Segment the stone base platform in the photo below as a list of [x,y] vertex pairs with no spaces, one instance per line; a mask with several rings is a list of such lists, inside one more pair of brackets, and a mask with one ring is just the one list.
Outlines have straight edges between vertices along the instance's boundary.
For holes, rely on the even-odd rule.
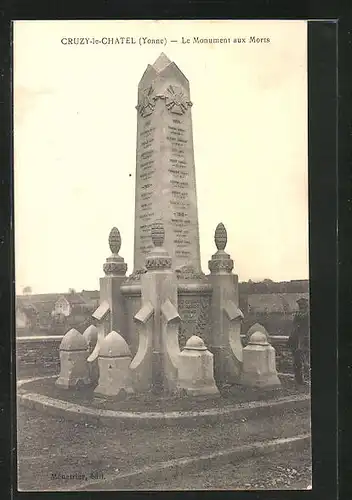
[[78,392],[61,390],[55,386],[56,377],[42,377],[18,382],[18,389],[17,394],[18,404],[47,413],[51,415],[89,424],[125,429],[142,428],[155,428],[167,426],[174,426],[195,427],[201,425],[212,425],[221,422],[268,417],[287,411],[307,411],[310,407],[310,396],[306,387],[298,393],[293,387],[292,381],[286,379],[283,388],[265,392],[246,388],[234,387],[227,387],[219,397],[209,398],[159,398],[153,395],[147,395],[142,398],[131,397],[123,401],[116,401],[109,398],[94,398],[93,388]]

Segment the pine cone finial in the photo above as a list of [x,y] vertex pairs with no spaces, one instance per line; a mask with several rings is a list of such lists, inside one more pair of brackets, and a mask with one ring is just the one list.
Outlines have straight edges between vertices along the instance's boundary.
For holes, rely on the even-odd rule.
[[219,223],[216,228],[214,238],[217,249],[222,251],[225,249],[227,242],[227,232],[225,227],[223,223]]
[[119,228],[113,227],[110,232],[108,242],[109,240],[109,243],[110,249],[113,254],[118,254],[120,250],[121,246],[121,237],[118,229]]

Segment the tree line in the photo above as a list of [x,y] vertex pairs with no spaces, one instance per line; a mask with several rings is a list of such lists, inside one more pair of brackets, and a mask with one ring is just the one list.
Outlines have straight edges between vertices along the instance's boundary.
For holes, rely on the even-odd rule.
[[246,282],[239,282],[239,293],[246,295],[254,294],[289,293],[305,293],[309,292],[309,280],[295,280],[279,282],[275,282],[270,279],[264,279],[263,281],[257,282],[250,280]]

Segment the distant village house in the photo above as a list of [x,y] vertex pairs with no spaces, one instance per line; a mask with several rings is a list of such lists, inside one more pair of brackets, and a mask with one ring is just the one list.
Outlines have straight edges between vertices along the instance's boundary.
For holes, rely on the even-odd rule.
[[72,291],[70,293],[58,294],[36,294],[34,295],[28,294],[16,297],[16,326],[17,334],[22,335],[61,333],[63,329],[71,327],[83,327],[89,324],[91,315],[99,303],[99,291],[83,291],[79,293]]

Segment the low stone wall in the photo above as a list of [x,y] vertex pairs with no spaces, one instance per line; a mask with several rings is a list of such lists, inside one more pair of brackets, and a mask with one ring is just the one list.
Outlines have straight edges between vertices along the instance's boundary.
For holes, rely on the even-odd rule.
[[58,334],[57,336],[40,336],[18,337],[16,340],[16,365],[17,378],[59,373],[60,369],[59,346],[63,336]]
[[[40,336],[20,337],[16,339],[17,376],[19,378],[59,373],[60,369],[59,352],[59,345],[63,336]],[[271,336],[270,341],[276,351],[276,356],[277,370],[282,373],[292,373],[292,358],[291,353],[287,347],[287,336]]]

